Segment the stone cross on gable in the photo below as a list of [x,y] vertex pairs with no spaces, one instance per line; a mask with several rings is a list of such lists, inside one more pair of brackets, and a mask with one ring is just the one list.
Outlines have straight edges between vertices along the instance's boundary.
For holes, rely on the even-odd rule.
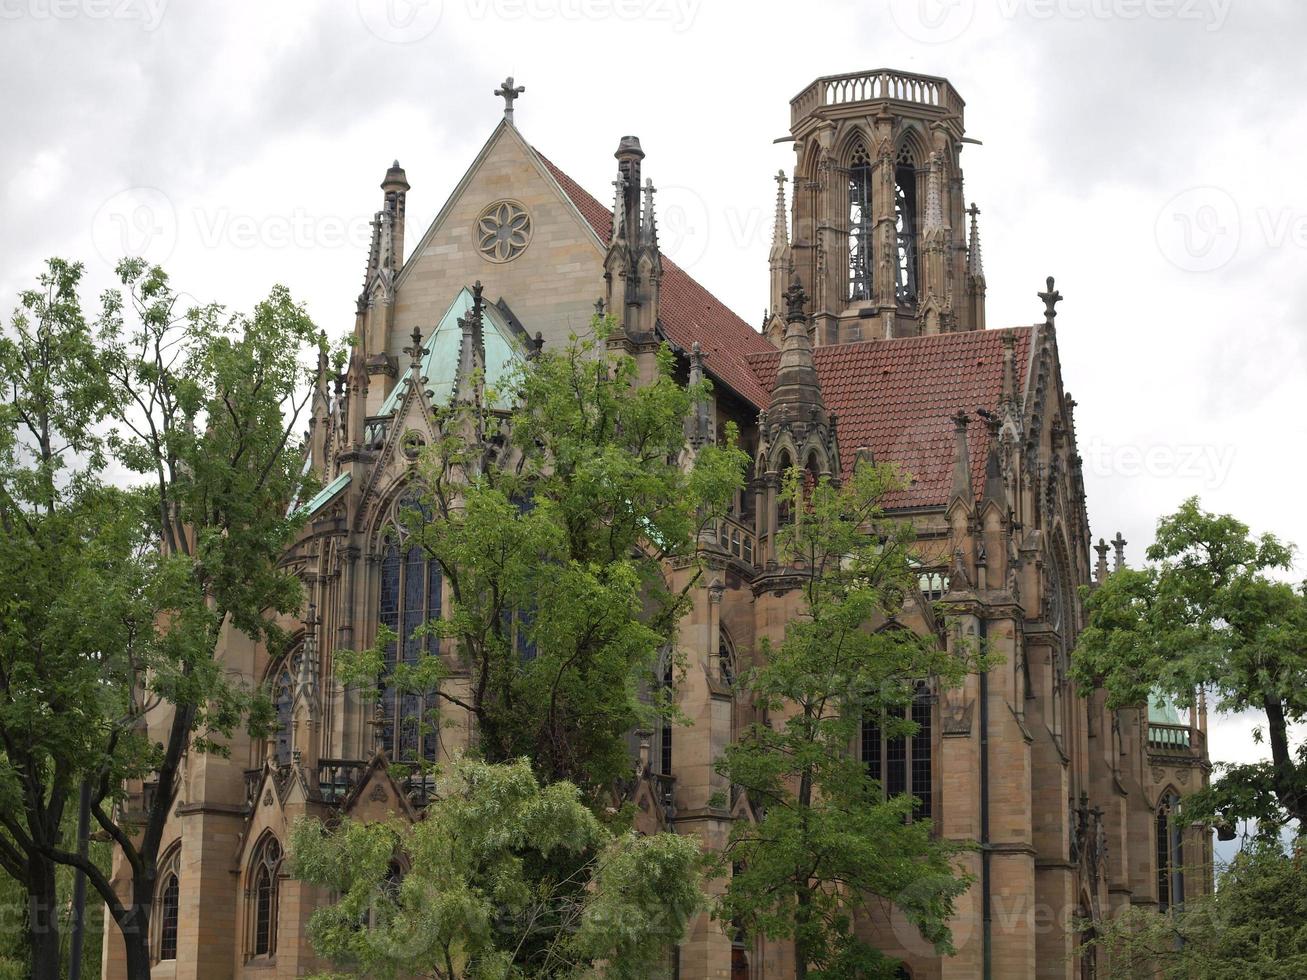
[[511,125],[514,120],[514,109],[513,102],[526,91],[524,86],[514,86],[514,79],[510,74],[493,94],[504,99],[504,117]]
[[1045,324],[1051,327],[1057,314],[1056,305],[1064,298],[1060,292],[1056,290],[1054,277],[1050,276],[1046,279],[1047,290],[1038,294],[1039,298],[1045,302]]

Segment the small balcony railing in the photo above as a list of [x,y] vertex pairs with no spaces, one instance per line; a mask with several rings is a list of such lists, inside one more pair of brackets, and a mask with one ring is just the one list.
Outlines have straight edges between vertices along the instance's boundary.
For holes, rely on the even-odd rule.
[[756,565],[757,543],[754,533],[734,518],[726,517],[716,522],[714,536],[719,547],[724,551],[751,566]]
[[1180,725],[1150,722],[1148,726],[1147,744],[1150,751],[1172,754],[1196,754],[1202,751],[1202,734],[1186,725]]
[[944,78],[884,69],[824,77],[816,80],[791,101],[793,125],[815,109],[823,106],[870,101],[896,101],[936,107],[961,117],[965,103],[950,83]]

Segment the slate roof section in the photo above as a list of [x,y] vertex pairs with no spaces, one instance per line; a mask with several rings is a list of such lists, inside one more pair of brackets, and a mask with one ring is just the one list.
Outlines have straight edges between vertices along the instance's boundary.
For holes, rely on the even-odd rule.
[[[946,506],[951,493],[954,446],[953,415],[960,409],[973,416],[977,407],[997,410],[1003,386],[1003,334],[1013,334],[1018,397],[1023,392],[1034,328],[1021,327],[816,347],[814,355],[825,406],[836,418],[842,471],[850,472],[859,447],[871,448],[875,461],[893,463],[914,480],[910,489],[889,496],[885,505],[898,508]],[[968,432],[973,486],[978,496],[984,488],[986,427],[974,420]],[[764,389],[769,390],[774,383],[780,351],[747,355],[746,359]]]
[[[660,302],[660,320],[669,340],[688,351],[696,340],[706,356],[705,366],[711,374],[758,409],[764,409],[770,400],[770,387],[763,387],[746,362],[747,355],[776,351],[771,343],[664,254]],[[603,243],[608,243],[611,233],[612,212],[536,149],[538,157]]]

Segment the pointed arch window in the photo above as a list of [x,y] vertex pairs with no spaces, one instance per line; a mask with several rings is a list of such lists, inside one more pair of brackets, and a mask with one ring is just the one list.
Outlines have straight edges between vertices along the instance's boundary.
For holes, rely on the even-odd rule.
[[277,726],[272,737],[275,759],[279,766],[290,764],[292,753],[293,707],[303,648],[296,648],[280,660],[271,673],[271,690]]
[[[437,706],[435,694],[398,691],[393,679],[396,666],[417,664],[424,655],[439,655],[439,637],[414,634],[425,623],[441,617],[443,577],[437,561],[428,558],[420,545],[401,541],[399,533],[392,533],[381,554],[378,602],[378,622],[396,635],[384,651],[380,694],[378,739],[381,750],[394,762],[435,761],[437,747],[434,714]],[[407,497],[396,506],[397,515],[423,510],[415,500]]]
[[178,947],[180,845],[176,844],[160,864],[157,905],[158,920],[157,959],[163,961],[176,959]]
[[1183,854],[1183,828],[1178,818],[1180,810],[1180,798],[1173,790],[1163,796],[1159,803],[1156,816],[1156,840],[1158,895],[1158,909],[1164,912],[1183,903],[1184,899]]
[[873,293],[871,245],[874,220],[872,212],[872,171],[870,157],[863,142],[859,141],[853,146],[848,173],[848,301],[871,301]]
[[279,910],[279,875],[282,853],[280,845],[275,837],[267,834],[259,844],[255,851],[251,866],[249,897],[251,908],[250,955],[254,957],[269,957],[275,955],[277,944],[277,926]]
[[734,651],[729,639],[726,634],[725,630],[720,630],[717,656],[719,677],[723,684],[730,686],[734,685],[738,675]]
[[918,218],[917,197],[917,166],[910,149],[906,145],[900,150],[895,168],[896,298],[899,306],[913,306],[918,297],[917,253]]
[[909,706],[897,710],[894,717],[912,721],[917,727],[913,735],[887,734],[884,715],[864,715],[861,727],[860,753],[869,777],[879,783],[886,798],[909,793],[917,799],[913,812],[916,819],[928,819],[932,813],[933,791],[933,700],[927,682],[918,682],[913,700]]

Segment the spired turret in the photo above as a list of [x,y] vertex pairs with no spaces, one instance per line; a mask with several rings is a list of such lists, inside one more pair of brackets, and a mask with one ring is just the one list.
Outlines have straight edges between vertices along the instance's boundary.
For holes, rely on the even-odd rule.
[[818,78],[790,102],[796,158],[789,253],[811,300],[814,342],[819,345],[983,328],[983,276],[970,272],[960,157],[964,141],[963,101],[947,79],[885,70]]

